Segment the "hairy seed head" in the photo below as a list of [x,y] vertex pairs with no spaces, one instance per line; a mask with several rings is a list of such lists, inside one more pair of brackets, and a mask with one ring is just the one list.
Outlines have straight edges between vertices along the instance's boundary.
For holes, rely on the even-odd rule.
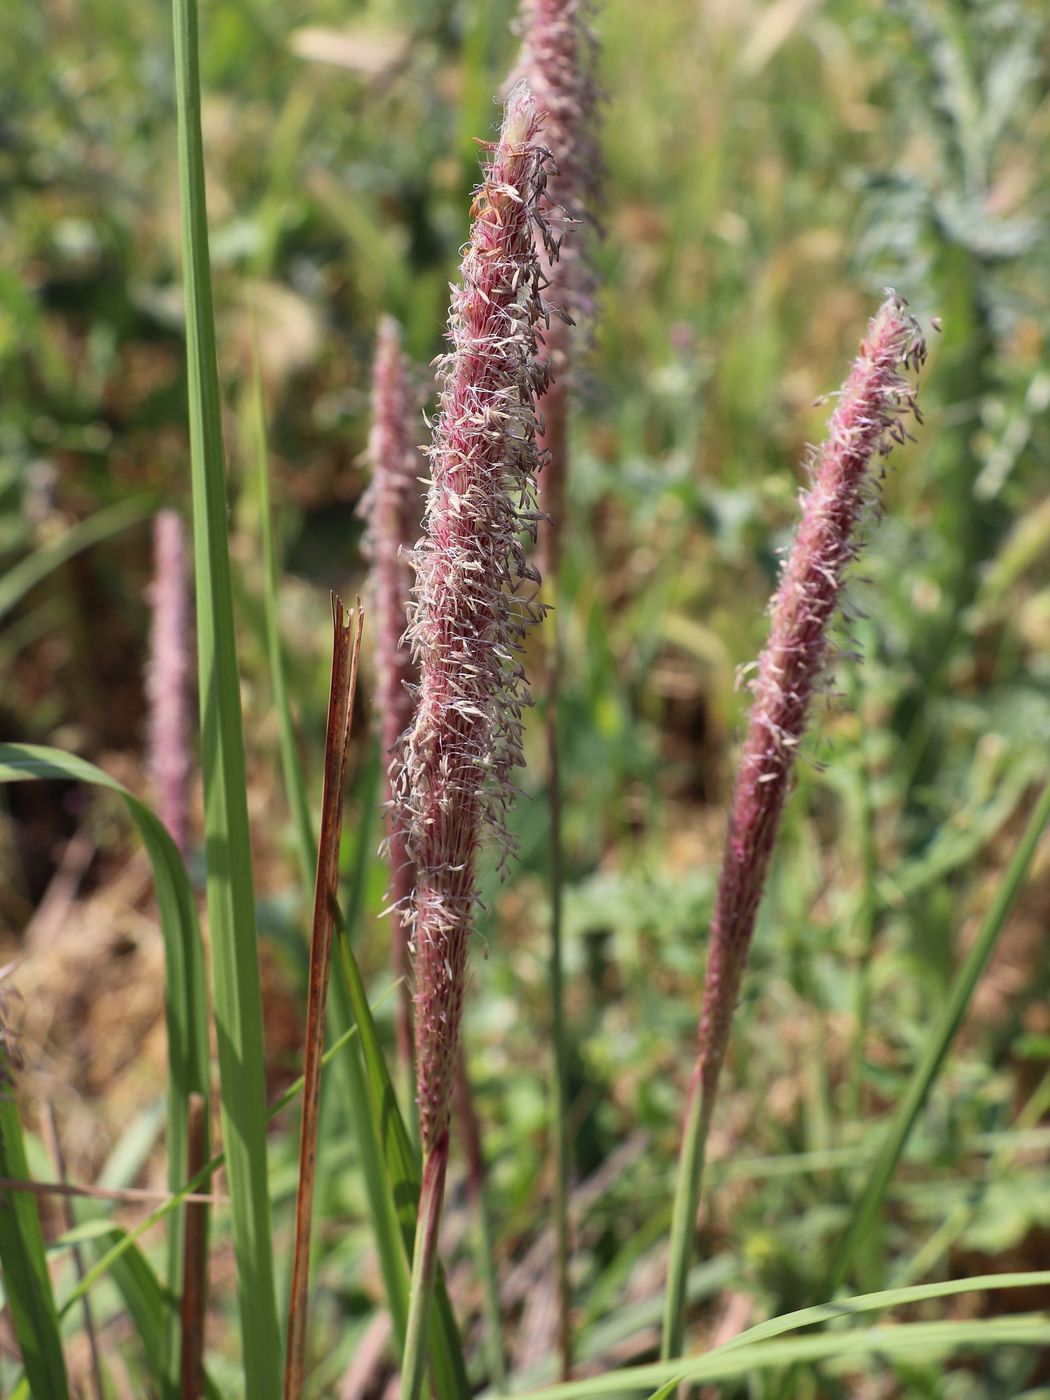
[[540,120],[528,85],[518,84],[508,97],[503,126],[474,197],[470,240],[464,251],[459,285],[453,288],[448,329],[451,352],[442,360],[440,410],[429,452],[431,474],[423,538],[412,559],[417,574],[409,628],[420,681],[415,719],[404,746],[395,799],[417,881],[411,916],[415,967],[416,1052],[422,1138],[427,1151],[447,1128],[467,966],[467,947],[477,904],[476,859],[485,830],[494,831],[507,854],[505,816],[511,797],[510,773],[521,761],[522,713],[530,701],[520,658],[525,632],[544,613],[534,594],[539,575],[527,560],[526,543],[535,537],[536,399],[547,379],[536,358],[536,329],[545,314],[540,299],[541,275],[533,239],[550,158],[537,141]]
[[918,413],[913,386],[901,371],[921,368],[926,348],[918,326],[898,296],[890,291],[868,330],[830,421],[826,440],[811,463],[812,485],[803,497],[801,521],[772,603],[770,637],[757,665],[749,723],[739,770],[711,933],[699,1037],[700,1084],[707,1117],[713,1103],[761,895],[813,694],[825,674],[829,627],[839,602],[846,569],[858,550],[857,526],[877,490],[879,475],[874,465],[906,436],[902,418],[909,410]]
[[522,50],[515,72],[530,83],[538,109],[544,115],[544,139],[554,163],[541,203],[545,222],[562,235],[556,262],[540,241],[537,250],[552,322],[538,337],[552,379],[541,403],[540,447],[550,454],[540,479],[540,502],[549,522],[541,536],[541,569],[553,579],[556,572],[565,506],[568,412],[574,337],[594,319],[595,282],[590,247],[595,231],[601,169],[597,141],[596,41],[590,26],[590,0],[523,0],[520,23]]

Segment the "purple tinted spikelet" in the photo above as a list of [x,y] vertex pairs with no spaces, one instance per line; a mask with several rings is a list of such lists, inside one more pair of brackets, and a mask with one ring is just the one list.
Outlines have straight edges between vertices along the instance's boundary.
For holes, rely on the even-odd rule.
[[872,465],[905,437],[901,415],[910,410],[918,414],[914,390],[901,369],[922,367],[926,344],[902,300],[891,292],[871,322],[829,424],[827,438],[812,463],[812,486],[802,499],[802,518],[772,603],[770,637],[758,661],[749,726],[741,759],[713,921],[699,1035],[700,1082],[706,1103],[713,1100],[756,916],[812,695],[825,674],[829,626],[839,602],[846,568],[857,552],[856,529],[878,483]]
[[[418,535],[421,498],[419,479],[420,458],[410,433],[415,401],[408,384],[398,325],[391,317],[383,317],[378,328],[372,387],[372,426],[369,449],[373,475],[361,507],[367,522],[366,551],[371,560],[376,629],[377,706],[381,717],[381,744],[390,762],[413,717],[416,670],[405,633],[412,575],[408,554]],[[408,978],[409,971],[407,918],[415,878],[406,847],[404,826],[394,818],[392,779],[388,774],[387,842],[391,876],[392,960],[394,975],[402,981],[397,1027],[398,1052],[403,1065],[412,1065],[412,996]]]
[[740,763],[711,930],[695,1064],[688,1093],[672,1227],[672,1243],[662,1339],[662,1358],[676,1357],[683,1348],[688,1272],[708,1132],[756,917],[812,696],[825,677],[829,627],[839,603],[846,569],[858,550],[857,528],[878,488],[874,463],[906,436],[902,416],[911,410],[920,422],[914,389],[902,371],[922,368],[926,343],[902,300],[889,291],[866,335],[830,421],[826,439],[812,462],[810,490],[803,495],[801,521],[772,603],[769,640],[758,661],[747,734]]
[[151,652],[145,685],[149,712],[148,747],[148,767],[160,818],[183,856],[188,848],[188,821],[190,762],[187,707],[190,662],[188,585],[186,571],[184,526],[177,512],[165,509],[156,516],[154,528],[154,578],[149,595],[152,609]]
[[417,881],[412,911],[415,982],[415,1032],[421,1135],[428,1153],[447,1131],[467,967],[467,946],[477,903],[476,858],[486,828],[506,842],[504,817],[511,798],[510,773],[521,760],[521,716],[530,701],[520,657],[526,629],[544,613],[532,594],[539,577],[526,558],[526,541],[535,538],[536,400],[547,380],[536,358],[536,322],[542,318],[539,265],[533,242],[549,157],[537,141],[540,123],[528,86],[520,83],[508,97],[503,124],[472,206],[472,227],[458,286],[453,288],[448,333],[452,350],[443,360],[439,415],[429,453],[431,473],[423,540],[412,558],[417,573],[410,629],[419,676],[418,709],[405,746],[396,799]]
[[589,26],[591,7],[587,0],[523,0],[520,24],[523,46],[516,72],[530,84],[539,111],[544,114],[544,140],[554,164],[540,205],[546,222],[563,234],[556,261],[539,239],[536,247],[546,288],[545,298],[554,318],[539,336],[540,348],[547,358],[552,379],[541,403],[540,447],[549,454],[540,479],[540,502],[548,521],[541,534],[541,568],[545,576],[556,573],[565,507],[568,414],[573,326],[584,325],[593,318],[595,279],[589,256],[601,169],[596,138],[597,89],[595,84],[596,40]]

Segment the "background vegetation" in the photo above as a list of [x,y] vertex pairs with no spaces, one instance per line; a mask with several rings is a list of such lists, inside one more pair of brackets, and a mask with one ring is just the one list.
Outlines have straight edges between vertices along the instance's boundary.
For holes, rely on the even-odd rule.
[[[608,0],[599,8],[607,174],[600,317],[573,432],[572,512],[560,595],[567,652],[563,707],[576,1291],[581,1358],[607,1365],[654,1354],[678,1137],[742,700],[733,673],[759,651],[779,554],[795,522],[801,459],[884,284],[943,322],[925,378],[922,441],[893,459],[883,521],[851,593],[863,666],[841,661],[791,803],[737,1021],[708,1180],[692,1330],[699,1343],[818,1298],[858,1177],[1011,856],[1045,771],[1050,721],[1050,351],[1049,23],[1038,0],[665,0],[645,7]],[[204,126],[264,996],[270,1097],[300,1070],[309,907],[283,787],[266,636],[252,381],[255,327],[265,391],[281,571],[278,602],[302,765],[317,814],[330,641],[327,590],[358,591],[368,375],[377,316],[393,311],[421,364],[437,353],[478,155],[515,49],[508,3],[209,0],[202,13]],[[189,476],[169,6],[50,0],[6,15],[0,87],[0,738],[55,745],[90,759],[142,797],[149,516],[160,503],[188,510]],[[53,1177],[38,1134],[43,1104],[52,1103],[73,1181],[164,1187],[162,948],[149,869],[121,804],[70,783],[3,789],[0,924],[16,972],[30,1171]],[[1043,850],[892,1188],[884,1222],[855,1270],[858,1290],[1040,1265],[1050,1239],[1050,1020],[1045,946],[1050,868]],[[510,885],[493,889],[467,1023],[469,1057],[490,1165],[490,1206],[507,1346],[522,1382],[550,1377],[556,1329],[546,1119],[545,808],[527,799],[516,810],[522,858]],[[313,1320],[314,1394],[334,1394],[371,1343],[378,1357],[355,1395],[389,1375],[383,1296],[356,1145],[334,1093],[324,1121]],[[851,1362],[795,1376],[791,1395],[995,1397],[1038,1393],[1050,1370],[1038,1351],[1003,1348],[949,1371],[935,1358]],[[389,984],[367,675],[358,692],[344,866],[366,872],[358,953],[376,999]],[[475,1374],[484,1376],[483,1289],[458,1162],[444,1232],[451,1291]],[[208,1366],[223,1396],[240,1386],[228,1224],[215,1211]],[[142,1344],[111,1281],[92,1291],[111,1393],[146,1394]],[[289,1110],[273,1124],[269,1158],[281,1292],[297,1161],[297,1120]],[[1045,1289],[1021,1300],[981,1294],[950,1305],[960,1317],[1047,1303]],[[70,1372],[86,1374],[82,1318],[68,1315]],[[65,1249],[58,1251],[58,1295],[73,1285]],[[391,996],[376,1011],[392,1036]]]

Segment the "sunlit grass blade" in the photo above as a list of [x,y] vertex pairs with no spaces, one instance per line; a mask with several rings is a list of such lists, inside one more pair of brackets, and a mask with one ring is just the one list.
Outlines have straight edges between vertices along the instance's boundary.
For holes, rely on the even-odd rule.
[[973,996],[1021,890],[1041,836],[1050,818],[1050,783],[1041,793],[1020,843],[1002,879],[995,898],[966,957],[955,978],[942,1011],[892,1119],[884,1141],[869,1170],[848,1227],[828,1275],[826,1291],[830,1296],[844,1281],[876,1221],[888,1187],[919,1114],[930,1093]]
[[106,507],[76,524],[52,541],[38,548],[10,568],[0,579],[0,619],[8,612],[34,587],[63,564],[83,550],[106,539],[149,516],[156,507],[156,500],[150,496],[137,496]]
[[944,1357],[991,1350],[1006,1346],[1045,1347],[1050,1341],[1050,1319],[1042,1315],[1023,1314],[1019,1316],[952,1321],[900,1323],[803,1337],[763,1341],[734,1348],[718,1348],[701,1357],[683,1358],[608,1371],[599,1376],[524,1393],[523,1400],[588,1400],[609,1396],[651,1396],[668,1393],[668,1383],[734,1381],[754,1377],[758,1372],[816,1363],[845,1365],[876,1358],[886,1362],[909,1356]]
[[196,0],[174,0],[175,67],[192,477],[205,843],[215,1019],[217,1025],[223,1135],[226,1148],[246,1387],[253,1400],[275,1400],[280,1393],[281,1343],[275,1296],[270,1202],[267,1189],[265,1088],[261,998],[241,709],[228,545],[226,482],[210,271],[201,124]]
[[[69,779],[108,789],[121,795],[144,843],[153,871],[165,953],[165,1003],[168,1037],[167,1151],[169,1185],[174,1192],[184,1182],[187,1168],[189,1099],[198,1093],[207,1105],[209,1094],[209,1063],[207,1003],[203,955],[195,902],[183,862],[167,830],[156,816],[116,780],[81,758],[39,746],[0,744],[0,783],[38,779]],[[180,1218],[169,1232],[168,1285],[174,1297],[181,1293],[183,1250],[183,1226]],[[167,1377],[174,1383],[178,1356],[178,1328],[169,1327]]]
[[[11,1190],[0,1196],[0,1255],[7,1303],[33,1400],[68,1400],[69,1390],[54,1298],[46,1262],[37,1202],[31,1194]],[[6,1083],[0,1083],[0,1171],[5,1177],[28,1180],[28,1169],[17,1107]],[[0,1078],[7,1080],[9,1062],[7,1048],[0,1044]]]
[[866,1313],[992,1289],[1036,1288],[1050,1286],[1050,1271],[1028,1271],[1022,1272],[980,1275],[968,1278],[895,1288],[841,1299],[784,1314],[755,1325],[712,1350],[721,1353],[760,1341],[765,1341],[801,1327],[848,1318]]
[[321,1099],[321,1074],[335,910],[337,906],[340,843],[352,714],[363,625],[361,606],[349,621],[341,601],[333,597],[333,662],[326,735],[321,828],[317,865],[310,956],[303,1100],[292,1275],[284,1386],[285,1400],[300,1400],[305,1376],[311,1230]]

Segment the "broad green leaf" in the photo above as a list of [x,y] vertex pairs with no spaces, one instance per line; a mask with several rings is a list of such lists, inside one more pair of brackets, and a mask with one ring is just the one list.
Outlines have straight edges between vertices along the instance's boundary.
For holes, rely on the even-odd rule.
[[[169,1186],[176,1191],[185,1179],[188,1124],[188,1098],[193,1091],[202,1094],[207,1102],[209,1087],[209,1057],[206,989],[202,947],[194,899],[182,859],[163,824],[142,802],[106,773],[81,758],[40,746],[0,744],[0,782],[58,779],[79,781],[120,794],[144,842],[153,871],[165,951],[165,1003],[168,1038],[167,1154]],[[174,1297],[181,1293],[183,1219],[179,1215],[169,1232],[168,1286]],[[177,1328],[169,1333],[168,1378],[172,1382]]]

